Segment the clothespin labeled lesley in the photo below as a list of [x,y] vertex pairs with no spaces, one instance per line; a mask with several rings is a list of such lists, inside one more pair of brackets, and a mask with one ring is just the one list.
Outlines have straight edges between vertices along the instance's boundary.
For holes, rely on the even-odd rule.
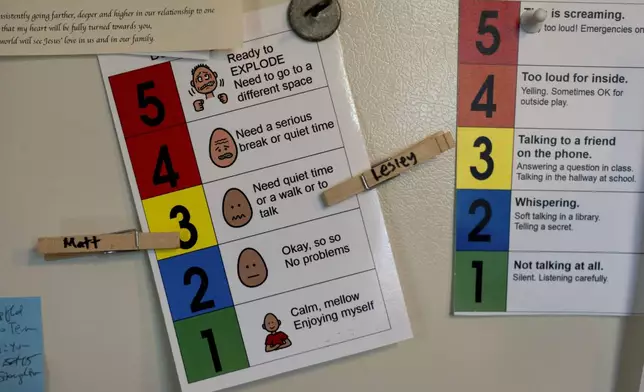
[[37,251],[45,256],[45,260],[54,260],[64,258],[84,256],[88,254],[97,253],[108,254],[118,252],[158,249],[175,249],[180,247],[180,232],[158,233],[144,233],[134,230],[128,230],[121,232],[102,234],[79,235],[55,237],[45,237],[39,238],[36,247]]
[[375,165],[370,169],[357,176],[351,178],[326,190],[322,195],[323,200],[327,206],[331,206],[360,193],[364,191],[369,190],[382,183],[396,177],[412,168],[433,158],[442,153],[454,148],[455,142],[450,132],[439,132],[431,135],[381,163]]

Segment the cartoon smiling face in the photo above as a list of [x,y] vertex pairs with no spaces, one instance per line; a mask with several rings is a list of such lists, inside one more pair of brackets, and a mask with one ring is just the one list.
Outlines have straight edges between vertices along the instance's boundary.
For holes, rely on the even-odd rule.
[[247,287],[258,287],[266,281],[268,274],[267,267],[261,255],[253,248],[246,248],[240,253],[237,266],[238,276],[242,284]]
[[233,138],[229,132],[222,128],[216,128],[213,132],[210,139],[210,157],[212,161],[217,167],[224,168],[231,166],[236,161],[238,153],[237,146]]
[[225,194],[223,199],[222,210],[225,222],[230,226],[235,228],[242,227],[249,223],[252,217],[253,212],[249,201],[243,192],[236,188],[230,188]]
[[280,321],[275,315],[271,313],[267,313],[265,316],[263,326],[265,330],[272,333],[278,330],[281,323]]

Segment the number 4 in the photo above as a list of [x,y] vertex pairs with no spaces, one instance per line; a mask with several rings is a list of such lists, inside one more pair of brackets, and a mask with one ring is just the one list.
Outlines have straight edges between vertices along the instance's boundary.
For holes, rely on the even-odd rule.
[[[484,111],[487,118],[491,118],[496,110],[496,105],[494,102],[494,75],[488,75],[485,80],[472,102],[470,107],[471,111]],[[486,95],[486,103],[481,103],[484,95]]]
[[[152,180],[154,185],[160,185],[167,182],[174,188],[177,187],[177,182],[179,178],[179,174],[173,169],[172,163],[167,145],[162,145],[159,150],[159,152]],[[166,174],[162,174],[163,166],[165,166],[166,170]]]

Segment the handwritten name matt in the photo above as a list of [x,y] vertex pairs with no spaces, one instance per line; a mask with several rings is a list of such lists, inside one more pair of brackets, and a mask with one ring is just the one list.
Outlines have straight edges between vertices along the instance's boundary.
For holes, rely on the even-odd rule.
[[93,249],[98,249],[98,243],[102,240],[93,235],[91,238],[85,235],[84,239],[80,240],[75,237],[63,237],[63,247],[66,248],[72,247],[75,248],[80,248],[89,249],[93,246]]

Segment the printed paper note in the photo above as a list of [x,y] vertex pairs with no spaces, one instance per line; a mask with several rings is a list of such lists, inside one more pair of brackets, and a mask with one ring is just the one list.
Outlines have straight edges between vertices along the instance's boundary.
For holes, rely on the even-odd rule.
[[108,2],[97,0],[32,0],[28,2],[10,0],[3,2],[0,12],[0,55],[38,55],[180,51],[189,51],[232,48],[241,45],[243,32],[241,0],[141,0],[134,2],[126,0],[115,0]]

